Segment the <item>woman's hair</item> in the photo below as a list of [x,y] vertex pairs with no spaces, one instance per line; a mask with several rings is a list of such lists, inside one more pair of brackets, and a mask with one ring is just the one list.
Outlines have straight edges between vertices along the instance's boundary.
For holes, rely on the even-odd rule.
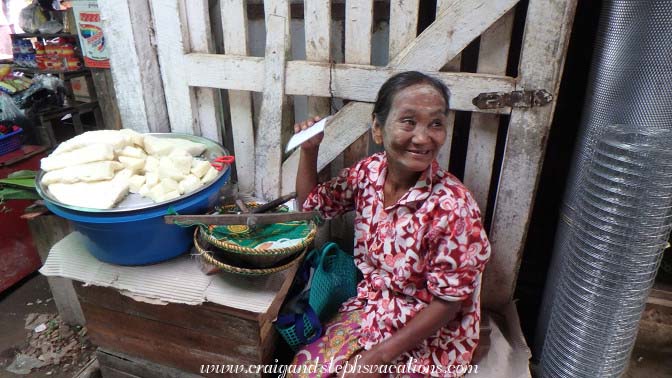
[[448,88],[440,81],[427,75],[417,71],[409,71],[397,74],[388,79],[381,87],[378,93],[373,112],[373,116],[376,117],[383,127],[386,121],[391,108],[394,97],[400,91],[413,85],[425,83],[435,88],[443,97],[446,107],[445,111],[447,115],[449,107],[449,100],[450,96]]

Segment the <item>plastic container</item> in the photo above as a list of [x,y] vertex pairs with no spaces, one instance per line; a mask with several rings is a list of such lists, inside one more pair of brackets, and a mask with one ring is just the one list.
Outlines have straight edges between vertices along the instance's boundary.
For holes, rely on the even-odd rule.
[[[163,217],[176,212],[182,215],[202,214],[215,205],[219,197],[220,190],[230,177],[230,167],[225,165],[225,170],[221,171],[215,180],[191,193],[172,200],[156,203],[137,194],[129,194],[113,209],[101,209],[83,208],[62,203],[52,196],[47,188],[42,187],[41,182],[44,171],[40,171],[36,178],[36,188],[39,195],[43,198],[48,209],[57,215],[72,221],[75,229],[85,236],[86,245],[92,255],[102,261],[120,265],[141,265],[161,262],[175,257],[188,251],[193,241],[193,227],[183,227],[172,224],[165,224]],[[217,143],[202,137],[175,133],[155,133],[151,135],[161,138],[176,138],[185,139],[204,144],[206,148],[200,158],[211,161],[220,156],[228,155],[227,151]]]
[[192,244],[193,234],[193,227],[182,227],[177,225],[164,223],[163,217],[173,211],[183,215],[204,213],[217,202],[219,191],[230,177],[230,167],[224,174],[203,189],[183,198],[157,207],[142,210],[121,212],[98,213],[79,211],[60,206],[45,198],[45,203],[48,209],[58,216],[71,220],[76,230],[83,234],[90,253],[101,261],[121,265],[140,265],[156,263],[170,259],[187,252]]
[[20,133],[24,130],[20,129],[7,134],[0,135],[0,156],[16,150],[21,147]]

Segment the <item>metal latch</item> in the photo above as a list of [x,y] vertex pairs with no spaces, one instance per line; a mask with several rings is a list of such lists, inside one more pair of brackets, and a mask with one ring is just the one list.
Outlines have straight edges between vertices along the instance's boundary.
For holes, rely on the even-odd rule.
[[506,107],[527,108],[538,106],[543,106],[549,104],[553,99],[553,95],[544,89],[539,90],[530,90],[506,92],[495,92],[481,93],[476,97],[472,99],[473,105],[480,109],[494,109]]

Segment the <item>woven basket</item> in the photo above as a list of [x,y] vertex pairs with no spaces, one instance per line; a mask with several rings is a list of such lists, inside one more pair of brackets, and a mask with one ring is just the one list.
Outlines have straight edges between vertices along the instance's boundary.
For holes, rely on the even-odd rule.
[[306,254],[306,250],[282,265],[268,268],[257,268],[241,267],[229,264],[226,263],[214,257],[212,252],[203,248],[198,240],[198,237],[194,237],[194,246],[197,252],[202,256],[204,260],[224,271],[235,274],[249,276],[258,276],[271,274],[285,270],[301,262]]
[[[233,261],[259,268],[266,268],[275,265],[279,262],[299,253],[309,247],[313,241],[317,232],[317,226],[312,222],[302,221],[298,222],[287,222],[274,225],[261,225],[254,227],[242,225],[224,226],[229,234],[216,236],[215,226],[206,226],[202,225],[198,227],[199,235],[202,240],[210,244],[215,255],[229,261]],[[262,243],[253,247],[244,245],[248,238],[259,235],[263,227],[275,227],[291,227],[300,231],[300,235],[294,235],[296,242],[285,247],[265,247]],[[220,208],[219,213],[235,213],[237,209],[234,204]],[[258,207],[257,203],[252,202],[245,204],[251,208]],[[272,244],[273,240],[267,241]]]

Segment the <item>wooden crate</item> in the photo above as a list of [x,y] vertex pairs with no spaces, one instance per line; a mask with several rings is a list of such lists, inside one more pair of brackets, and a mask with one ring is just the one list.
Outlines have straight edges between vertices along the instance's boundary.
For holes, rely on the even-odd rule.
[[[278,338],[272,324],[292,282],[296,267],[283,273],[285,277],[271,305],[265,313],[256,313],[207,302],[198,306],[171,303],[163,305],[140,302],[119,293],[116,289],[94,286],[86,286],[77,282],[75,286],[87,323],[88,331],[93,344],[115,354],[132,356],[148,362],[175,369],[191,374],[200,374],[201,365],[222,364],[266,364],[271,362]],[[116,365],[110,368],[116,370],[124,369]],[[106,362],[101,359],[101,368]]]

